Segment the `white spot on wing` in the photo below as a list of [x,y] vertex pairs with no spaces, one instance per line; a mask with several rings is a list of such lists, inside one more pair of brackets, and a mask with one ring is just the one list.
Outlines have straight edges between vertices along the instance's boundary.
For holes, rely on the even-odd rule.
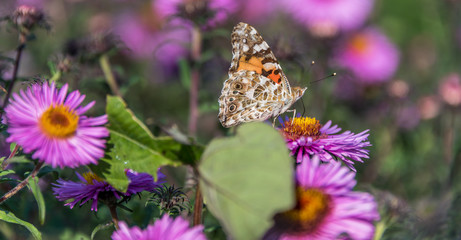
[[249,50],[249,46],[245,44],[244,44],[242,49],[245,53],[246,52]]

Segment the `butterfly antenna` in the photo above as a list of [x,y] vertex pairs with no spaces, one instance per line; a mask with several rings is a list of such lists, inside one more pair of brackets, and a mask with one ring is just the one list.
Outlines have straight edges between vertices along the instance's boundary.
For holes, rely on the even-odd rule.
[[311,63],[308,68],[307,73],[311,73],[310,72],[312,68],[315,64],[315,61],[311,61]]
[[315,83],[326,79],[331,77],[335,77],[337,74],[338,73],[333,73],[329,75],[320,79],[313,81],[310,83]]
[[306,110],[303,99],[302,98],[301,96],[301,102],[303,107],[303,111],[302,116],[304,116],[304,115],[306,111]]

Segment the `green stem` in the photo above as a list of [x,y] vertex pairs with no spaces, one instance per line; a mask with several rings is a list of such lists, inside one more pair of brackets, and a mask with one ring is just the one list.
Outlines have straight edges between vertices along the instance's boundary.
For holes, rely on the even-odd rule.
[[201,224],[202,222],[202,215],[203,199],[200,188],[199,182],[197,182],[196,189],[195,200],[193,218],[193,225],[196,226]]
[[103,54],[99,59],[100,65],[103,72],[105,76],[107,83],[109,86],[113,94],[117,96],[121,96],[114,76],[110,65],[108,56],[105,54]]
[[199,115],[198,104],[199,98],[198,100],[200,80],[200,75],[197,64],[201,58],[202,38],[201,32],[199,27],[195,26],[192,32],[191,53],[193,61],[194,67],[192,70],[191,75],[190,93],[189,100],[189,122],[188,126],[189,134],[193,136],[196,134],[197,128],[197,124]]
[[386,224],[384,220],[383,220],[379,222],[378,222],[375,229],[375,233],[373,239],[374,240],[380,240],[382,237],[386,229]]
[[16,145],[12,151],[11,152],[7,159],[4,160],[1,165],[2,170],[5,170],[9,163],[8,164],[8,160],[12,158],[15,155],[19,148],[19,145],[16,144]]
[[119,225],[118,221],[119,223],[118,216],[116,210],[116,205],[112,205],[108,206],[110,210],[111,215],[114,225],[117,231],[118,229],[119,231]]
[[53,75],[49,80],[51,81],[49,82],[54,82],[58,81],[61,77],[62,76],[62,72],[60,71],[56,71]]
[[[2,109],[4,110],[8,104],[13,88],[17,79],[17,76],[19,68],[20,61],[22,54],[23,51],[26,45],[25,44],[25,40],[24,43],[21,39],[21,42],[17,49],[16,55],[13,72],[11,81],[8,88],[6,95],[6,96],[3,102]],[[4,112],[0,113],[0,119],[2,115],[3,113]]]

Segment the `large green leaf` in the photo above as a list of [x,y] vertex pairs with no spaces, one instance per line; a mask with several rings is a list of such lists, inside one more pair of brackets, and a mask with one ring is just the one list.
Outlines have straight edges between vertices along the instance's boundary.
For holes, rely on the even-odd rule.
[[93,166],[92,169],[103,176],[112,186],[121,191],[125,192],[129,182],[125,173],[125,169],[131,169],[135,171],[148,173],[157,178],[157,171],[160,166],[167,165],[179,165],[177,161],[171,160],[174,155],[170,152],[174,150],[179,151],[180,145],[169,137],[155,138],[145,125],[128,109],[122,99],[118,97],[108,96],[106,111],[108,115],[110,136],[109,144],[113,146],[107,154],[108,158],[102,159],[98,167]]
[[219,220],[229,235],[234,239],[259,239],[272,226],[272,218],[275,213],[292,208],[294,203],[293,161],[290,157],[284,141],[278,132],[266,124],[262,123],[248,123],[239,128],[235,137],[213,140],[203,153],[201,162],[199,166],[200,182],[207,207]]
[[41,234],[36,228],[35,226],[18,218],[11,212],[0,209],[0,220],[7,221],[5,222],[13,223],[21,225],[25,227],[30,231],[34,238],[40,240],[42,239]]

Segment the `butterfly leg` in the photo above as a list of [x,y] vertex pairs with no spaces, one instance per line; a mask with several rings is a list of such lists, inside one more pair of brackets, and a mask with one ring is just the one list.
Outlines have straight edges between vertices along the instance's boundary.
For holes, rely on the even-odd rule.
[[292,123],[293,124],[295,116],[296,116],[296,109],[291,109],[293,110],[288,110],[285,112],[293,112]]

